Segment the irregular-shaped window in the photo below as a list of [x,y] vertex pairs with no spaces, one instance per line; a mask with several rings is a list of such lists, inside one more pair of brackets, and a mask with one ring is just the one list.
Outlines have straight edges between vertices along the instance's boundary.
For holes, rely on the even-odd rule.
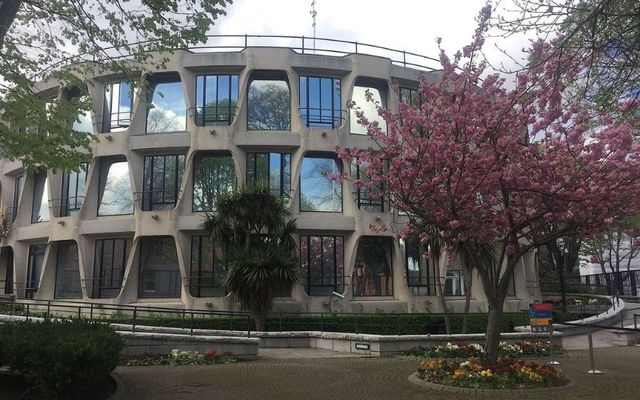
[[307,294],[311,296],[319,295],[324,296],[330,296],[333,292],[342,293],[344,289],[344,239],[340,236],[300,236],[300,256],[301,268],[303,276],[303,282]]
[[199,75],[196,79],[196,98],[195,121],[197,126],[218,125],[231,125],[234,119],[237,107],[238,97],[238,75],[225,75]]
[[331,157],[327,157],[316,155],[306,155],[303,161],[300,178],[300,211],[313,211],[342,212],[342,183],[335,179],[335,175],[340,174],[341,170],[337,160]]
[[79,264],[78,247],[76,241],[65,241],[57,243],[56,281],[55,286],[55,298],[61,298],[65,299],[72,298],[82,298],[81,282]]
[[247,126],[249,130],[290,130],[290,93],[288,83],[284,80],[253,80],[250,84],[248,94]]
[[224,260],[225,247],[223,243],[213,243],[209,237],[205,236],[193,236],[191,242],[191,263],[189,281],[190,294],[195,297],[220,297],[226,295],[222,282],[222,278],[225,272]]
[[192,211],[196,212],[209,211],[213,211],[215,206],[215,199],[218,193],[235,190],[236,182],[235,166],[231,155],[222,153],[200,153],[196,155],[194,166],[193,200]]
[[139,297],[144,298],[173,298],[180,297],[181,289],[181,279],[174,237],[166,236],[158,237],[143,237],[140,241],[140,267],[139,290]]
[[285,153],[247,153],[246,183],[250,186],[254,186],[260,183],[267,185],[270,189],[272,194],[285,200],[285,202],[289,200],[291,188],[291,154]]
[[172,74],[165,77],[154,78],[150,84],[149,95],[150,102],[147,115],[147,133],[171,132],[186,131],[186,105],[184,97],[182,84],[179,77]]
[[353,296],[393,296],[393,287],[392,262],[391,251],[392,243],[390,238],[380,237],[361,237],[358,244],[352,280]]
[[181,183],[184,172],[185,155],[155,155],[144,157],[144,189],[142,198],[143,202],[142,206],[144,211],[155,210],[166,210],[173,209],[176,205],[179,196]]
[[129,252],[131,245],[131,238],[111,238],[96,240],[95,246],[94,265],[93,298],[114,298],[120,293]]
[[300,76],[300,115],[306,126],[315,127],[336,128],[340,125],[341,119],[341,88],[340,79],[336,78]]
[[40,172],[35,175],[32,209],[32,216],[31,223],[37,223],[47,221],[50,219],[49,204],[48,181],[47,172]]
[[131,187],[128,162],[123,158],[117,157],[115,158],[107,158],[101,160],[100,169],[100,177],[98,211],[98,216],[133,214],[133,193]]

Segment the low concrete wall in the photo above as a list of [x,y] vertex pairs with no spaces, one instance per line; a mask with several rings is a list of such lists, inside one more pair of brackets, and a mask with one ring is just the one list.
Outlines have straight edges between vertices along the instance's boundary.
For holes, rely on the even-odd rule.
[[129,332],[117,331],[122,336],[125,346],[122,352],[122,356],[132,356],[149,354],[160,355],[167,355],[174,349],[193,351],[204,353],[212,349],[214,349],[220,353],[232,353],[235,358],[248,360],[255,359],[258,353],[259,339],[255,338],[225,337],[207,336],[193,335],[195,336],[160,333],[135,332]]
[[[402,354],[411,349],[418,347],[429,348],[449,342],[464,343],[483,343],[485,339],[485,334],[447,335],[380,335],[309,331],[289,331],[285,332],[251,332],[251,338],[260,338],[260,348],[311,348],[374,356],[386,356]],[[550,338],[548,334],[524,332],[502,333],[501,340],[508,342],[516,342],[526,340],[546,340]],[[246,337],[247,331],[229,331],[194,329],[192,333],[196,336],[213,336]],[[136,332],[175,334],[186,334],[191,331],[187,329],[144,326],[136,326]],[[116,330],[131,330],[131,325],[111,324]],[[562,346],[562,334],[554,334],[553,343]]]
[[[199,334],[191,336],[186,332],[175,331],[170,328],[158,328],[144,330],[140,332],[131,332],[131,325],[110,324],[111,326],[123,339],[125,346],[121,354],[127,356],[150,354],[157,355],[167,355],[174,349],[190,351],[197,351],[203,353],[209,350],[214,349],[221,353],[227,352],[232,353],[237,359],[256,359],[261,339],[226,335],[220,336]],[[27,317],[0,315],[0,323],[24,322]],[[45,319],[38,317],[28,319],[34,322],[41,322]]]

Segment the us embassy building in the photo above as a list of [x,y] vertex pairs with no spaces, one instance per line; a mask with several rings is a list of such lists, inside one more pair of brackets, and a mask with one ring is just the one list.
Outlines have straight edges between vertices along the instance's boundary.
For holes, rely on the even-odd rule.
[[[466,278],[455,257],[435,263],[424,258],[417,242],[398,240],[396,234],[406,217],[363,189],[355,190],[349,181],[338,182],[327,178],[327,173],[347,173],[360,178],[360,166],[344,164],[335,154],[336,148],[370,148],[373,144],[345,104],[350,98],[363,108],[370,119],[378,118],[373,105],[364,101],[367,89],[376,101],[394,110],[399,101],[414,101],[420,73],[426,73],[427,79],[438,79],[438,72],[418,65],[422,58],[413,54],[349,42],[327,41],[343,50],[311,51],[303,45],[296,47],[247,46],[247,36],[239,36],[245,42],[236,49],[176,50],[162,71],[139,71],[149,87],[135,91],[122,75],[91,76],[89,88],[94,110],[76,120],[74,128],[95,135],[91,157],[80,171],[27,173],[18,161],[0,160],[0,206],[4,209],[0,245],[0,295],[24,299],[72,299],[86,302],[222,310],[236,310],[240,304],[220,286],[224,270],[224,246],[212,244],[200,229],[205,213],[213,210],[213,199],[220,190],[232,190],[239,185],[266,181],[275,195],[282,197],[296,219],[302,284],[276,298],[275,310],[325,312],[333,299],[333,312],[441,312],[434,284],[438,275],[451,309],[462,310]],[[539,293],[534,253],[525,256],[515,274],[504,311],[522,310]],[[471,311],[487,311],[479,277],[473,276]],[[52,85],[42,89],[43,96],[64,99],[74,96],[74,89]],[[387,225],[388,232],[374,233],[370,225]],[[399,94],[389,88],[392,81],[400,86]]]

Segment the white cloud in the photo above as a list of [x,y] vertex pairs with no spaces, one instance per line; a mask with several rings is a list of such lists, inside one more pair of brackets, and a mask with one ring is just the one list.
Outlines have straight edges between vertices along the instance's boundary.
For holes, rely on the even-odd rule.
[[[366,43],[409,51],[432,57],[439,56],[435,39],[442,36],[444,49],[451,54],[469,43],[476,27],[475,17],[487,0],[430,0],[395,0],[391,2],[384,0],[316,0],[317,18],[317,36]],[[227,9],[228,15],[218,20],[211,33],[220,34],[268,34],[273,35],[312,36],[310,9],[311,0],[237,0]],[[506,39],[500,38],[490,38],[485,47],[485,52],[492,63],[498,66],[502,61],[508,66],[514,65],[495,46],[496,42],[516,58],[521,58],[520,49],[527,46],[527,39],[520,35]],[[502,1],[501,9],[510,6],[510,1]],[[288,46],[291,42],[283,39],[279,44]],[[258,44],[256,39],[249,43]],[[318,47],[327,45],[319,42]]]

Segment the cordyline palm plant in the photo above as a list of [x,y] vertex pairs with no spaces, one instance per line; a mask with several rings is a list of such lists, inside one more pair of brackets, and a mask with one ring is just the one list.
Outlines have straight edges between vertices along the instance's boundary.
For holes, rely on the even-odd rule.
[[293,235],[296,229],[295,220],[290,218],[290,214],[280,198],[273,195],[268,187],[260,184],[254,187],[243,186],[234,192],[223,192],[216,197],[216,211],[208,213],[203,223],[203,229],[213,242],[226,242],[227,250],[224,259],[226,270],[222,281],[226,290],[237,295],[242,307],[252,314],[257,330],[264,330],[266,317],[272,306],[274,295],[279,292],[286,291],[299,282],[296,253],[296,245]]

